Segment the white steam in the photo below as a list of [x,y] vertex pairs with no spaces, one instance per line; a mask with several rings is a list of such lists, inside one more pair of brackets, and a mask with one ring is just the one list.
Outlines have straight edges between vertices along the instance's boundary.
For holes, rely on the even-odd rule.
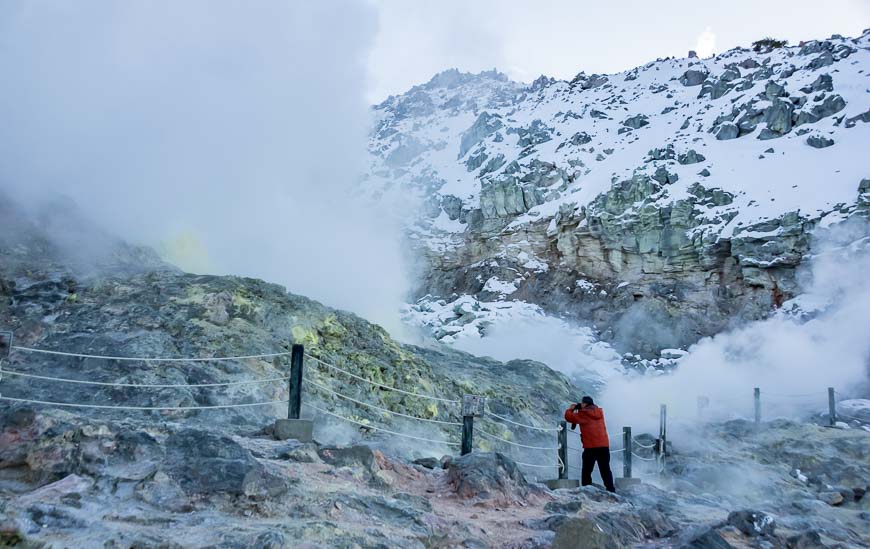
[[667,404],[674,423],[694,423],[698,416],[698,397],[709,398],[706,419],[750,418],[754,415],[753,388],[761,388],[762,420],[777,417],[805,417],[811,413],[827,411],[827,388],[832,387],[844,394],[860,392],[867,383],[870,360],[870,288],[865,279],[870,266],[870,250],[866,222],[856,220],[835,229],[810,264],[811,271],[806,293],[786,304],[779,314],[703,340],[691,347],[673,374],[659,377],[625,377],[612,380],[600,399],[608,409],[611,425],[630,425],[653,430],[657,424],[659,404]]
[[139,2],[27,0],[0,4],[0,72],[5,80],[0,95],[0,187],[31,208],[62,193],[72,198],[90,219],[125,238],[157,247],[166,257],[191,270],[256,276],[287,285],[290,291],[311,296],[391,325],[405,290],[398,234],[390,218],[351,192],[365,168],[369,112],[365,100],[365,58],[376,31],[372,6],[349,0],[318,2],[161,1]]

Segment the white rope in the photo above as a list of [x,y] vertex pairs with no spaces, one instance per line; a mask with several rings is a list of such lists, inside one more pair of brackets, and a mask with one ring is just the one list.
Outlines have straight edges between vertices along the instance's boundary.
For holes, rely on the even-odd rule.
[[161,358],[139,357],[127,357],[96,355],[46,350],[17,346],[12,346],[11,349],[24,352],[73,357],[95,359],[123,361],[166,362],[210,362],[242,360],[246,359],[269,358],[290,355],[292,352],[284,352],[250,355],[204,358],[200,357],[188,358]]
[[610,449],[610,454],[612,454],[624,452],[624,448],[617,448],[619,449],[611,450]]
[[290,402],[287,400],[278,400],[252,403],[220,405],[194,406],[156,407],[134,406],[97,405],[89,404],[65,403],[16,398],[0,396],[0,399],[9,401],[66,407],[102,409],[138,410],[151,411],[176,411],[185,410],[218,409],[237,408],[258,406]]
[[631,452],[632,456],[644,461],[656,461],[656,459],[654,458],[648,458],[641,456],[634,452]]
[[305,354],[305,356],[324,366],[343,373],[353,378],[378,387],[394,391],[411,396],[454,404],[460,404],[460,401],[448,399],[407,391],[393,387],[364,378],[329,363],[327,363],[319,359],[308,354]]
[[455,426],[462,426],[462,423],[457,422],[423,418],[409,415],[380,407],[376,405],[357,400],[351,397],[338,392],[318,383],[304,377],[303,382],[313,385],[318,388],[333,394],[339,397],[355,403],[359,405],[364,406],[384,412],[409,419],[422,421],[432,423]]
[[554,450],[558,450],[560,447],[546,447],[534,446],[526,445],[514,442],[492,434],[485,431],[481,429],[479,432],[485,437],[518,447],[529,449],[538,450],[545,450],[549,451]]
[[633,438],[632,440],[635,445],[641,448],[648,449],[652,449],[656,447],[655,443],[649,445],[645,445],[641,443],[636,439]]
[[861,422],[867,422],[867,420],[866,419],[862,419],[857,417],[845,414],[838,411],[835,414],[835,418],[840,419],[838,418],[843,417]]
[[303,405],[318,411],[348,422],[353,423],[362,427],[402,437],[428,442],[450,446],[460,446],[460,443],[429,439],[406,434],[393,431],[371,425],[342,416],[308,403],[303,403]]
[[820,397],[823,393],[819,392],[808,393],[792,394],[785,394],[766,392],[762,391],[761,396],[773,396],[787,398],[802,398],[807,397],[816,396]]
[[542,465],[534,464],[513,460],[517,465],[526,466],[526,467],[543,468],[559,468],[559,464],[554,464]]
[[280,381],[286,381],[288,377],[283,377],[271,378],[260,380],[253,380],[217,383],[189,384],[140,384],[109,382],[86,381],[37,375],[14,371],[5,370],[5,373],[10,375],[52,381],[76,384],[103,386],[126,387],[153,388],[182,388],[213,387],[230,386],[254,384],[262,384]]
[[492,412],[487,409],[486,414],[508,423],[521,427],[528,429],[540,431],[545,432],[557,432],[561,431],[561,426],[556,428],[545,428],[528,425],[516,422],[505,417],[499,415]]

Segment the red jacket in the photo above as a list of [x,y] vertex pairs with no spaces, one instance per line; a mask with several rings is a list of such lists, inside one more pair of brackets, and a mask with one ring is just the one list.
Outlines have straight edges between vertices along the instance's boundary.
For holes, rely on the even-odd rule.
[[607,433],[604,417],[603,409],[594,405],[575,411],[573,406],[566,410],[564,416],[567,422],[573,424],[579,424],[581,440],[583,448],[592,448],[609,447],[609,439]]

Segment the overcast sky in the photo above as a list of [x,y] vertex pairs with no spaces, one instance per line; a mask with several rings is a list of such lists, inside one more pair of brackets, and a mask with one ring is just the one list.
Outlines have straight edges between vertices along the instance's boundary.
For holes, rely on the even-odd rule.
[[379,28],[368,63],[369,77],[368,98],[373,104],[429,79],[434,73],[453,67],[472,72],[496,68],[519,81],[530,81],[542,74],[564,79],[581,72],[619,72],[660,57],[685,56],[691,48],[706,56],[770,35],[796,43],[801,40],[829,37],[833,33],[855,36],[870,25],[870,0],[748,0],[708,1],[667,0],[659,3],[646,0],[597,1],[577,0],[441,0],[435,1],[373,0],[378,10]]

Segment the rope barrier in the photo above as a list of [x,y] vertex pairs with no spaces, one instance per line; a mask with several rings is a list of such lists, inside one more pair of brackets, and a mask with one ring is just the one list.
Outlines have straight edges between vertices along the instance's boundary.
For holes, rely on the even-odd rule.
[[836,418],[838,419],[841,417],[843,417],[861,422],[868,422],[868,420],[859,418],[855,416],[853,416],[837,411],[836,414]]
[[268,358],[291,355],[291,352],[283,352],[236,356],[203,358],[205,357],[181,358],[133,357],[127,357],[96,355],[38,349],[19,346],[12,346],[11,349],[24,352],[41,354],[105,360],[150,362],[210,362],[229,361],[262,358]]
[[545,432],[557,432],[561,431],[561,426],[557,428],[545,428],[528,425],[516,422],[505,417],[499,415],[492,412],[487,409],[486,414],[508,423],[531,430],[535,430]]
[[560,449],[557,447],[545,447],[526,445],[514,442],[492,434],[485,431],[481,429],[479,432],[483,435],[491,439],[499,441],[514,446],[528,449],[539,450],[551,451]]
[[634,452],[631,452],[632,456],[634,456],[634,457],[644,461],[656,461],[656,459],[654,458],[648,458],[641,456]]
[[67,383],[88,385],[122,387],[153,388],[184,388],[213,387],[232,386],[254,384],[263,384],[281,381],[286,381],[288,377],[283,377],[271,378],[260,380],[252,380],[217,383],[189,384],[141,384],[110,382],[105,382],[78,380],[37,375],[14,371],[4,370],[5,374],[22,377]]
[[342,398],[360,405],[398,416],[410,419],[439,424],[455,426],[462,426],[462,423],[458,422],[423,418],[409,415],[391,410],[372,404],[357,400],[351,397],[338,392],[318,383],[304,377],[302,381]]
[[529,467],[540,468],[559,468],[559,463],[545,465],[533,464],[514,460],[512,461],[518,465]]
[[0,396],[0,400],[55,406],[79,408],[102,409],[136,410],[149,411],[177,411],[188,410],[219,409],[238,408],[259,406],[286,403],[290,401],[286,400],[279,400],[251,403],[219,405],[191,406],[158,407],[142,406],[111,405],[103,405],[72,403],[65,403]]
[[638,439],[632,438],[632,442],[636,445],[641,448],[648,449],[652,449],[656,447],[655,443],[649,445],[645,445],[639,442],[638,443]]
[[315,410],[360,426],[369,429],[382,432],[393,435],[421,441],[452,446],[460,446],[460,443],[451,442],[447,441],[430,439],[406,434],[363,423],[337,414],[305,402],[303,402],[303,405]]
[[394,391],[411,396],[454,404],[460,404],[460,401],[448,399],[422,394],[412,392],[393,387],[364,378],[329,363],[323,361],[306,353],[305,356],[322,365],[345,374],[353,378],[378,387]]
[[624,448],[617,448],[619,449],[610,450],[610,454],[614,454],[620,452],[624,452]]

